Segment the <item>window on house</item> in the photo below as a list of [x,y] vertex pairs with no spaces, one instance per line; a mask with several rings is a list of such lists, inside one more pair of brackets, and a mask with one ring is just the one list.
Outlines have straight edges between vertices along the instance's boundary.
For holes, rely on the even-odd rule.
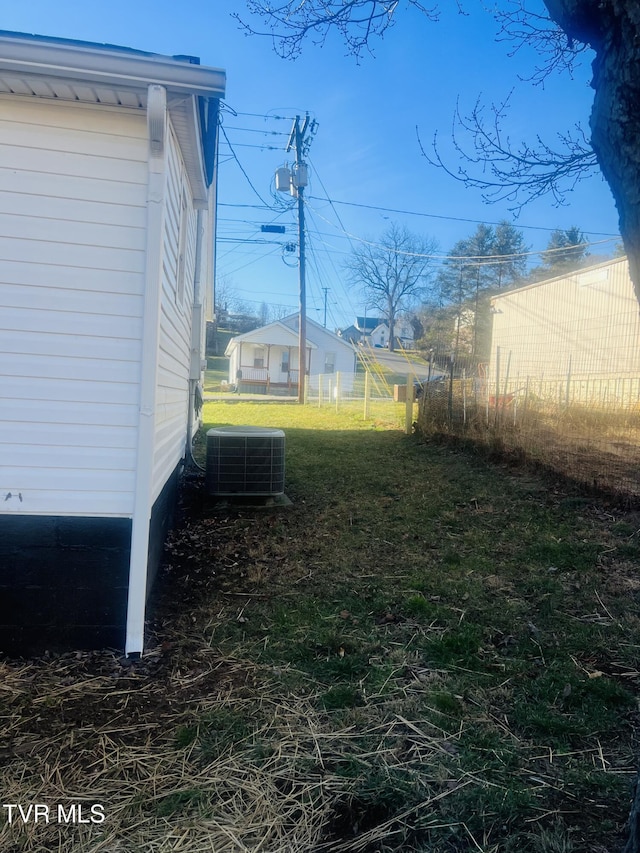
[[254,347],[254,362],[253,364],[254,368],[264,368],[265,364],[264,365],[265,357],[265,352],[264,348],[260,347]]
[[324,373],[327,374],[335,372],[335,353],[327,352],[325,354],[325,358]]
[[290,355],[289,350],[283,350],[281,358],[281,373],[288,373],[290,368]]

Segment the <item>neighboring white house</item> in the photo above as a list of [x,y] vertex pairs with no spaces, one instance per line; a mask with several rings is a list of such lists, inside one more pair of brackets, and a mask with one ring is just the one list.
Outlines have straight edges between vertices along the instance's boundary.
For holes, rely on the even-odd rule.
[[[297,394],[299,371],[299,340],[298,335],[299,317],[297,313],[250,332],[234,337],[229,341],[225,353],[229,358],[229,382],[238,385],[240,392]],[[355,371],[355,351],[352,345],[314,321],[307,317],[306,328],[306,372],[313,384],[312,378],[322,374],[351,373]]]
[[355,328],[360,336],[359,340],[364,345],[372,345],[370,339],[370,335],[378,326],[384,322],[383,318],[368,316],[357,316],[355,322]]
[[368,336],[368,342],[370,346],[377,347],[388,347],[389,339],[389,328],[386,322],[382,322],[373,329]]
[[394,326],[394,333],[399,344],[405,347],[411,347],[414,343],[415,339],[414,330],[408,319],[404,315],[396,318]]
[[571,399],[620,396],[640,398],[640,318],[638,301],[631,281],[626,257],[502,294],[492,299],[493,326],[489,382],[500,378],[501,390],[509,372],[509,385],[511,389],[535,380],[534,390],[546,383],[571,383]]
[[0,647],[27,648],[34,642],[45,647],[113,645],[135,655],[143,650],[146,597],[162,548],[180,467],[196,423],[196,387],[201,378],[205,302],[212,285],[218,109],[225,85],[224,71],[200,66],[194,57],[170,57],[90,43],[4,32],[0,34],[0,309],[2,364],[0,391]]
[[[409,346],[413,344],[414,340],[413,330],[410,323],[403,318],[397,318],[394,325],[394,334],[396,345]],[[388,347],[389,343],[389,326],[387,322],[383,321],[372,330],[368,336],[368,341],[372,347]]]

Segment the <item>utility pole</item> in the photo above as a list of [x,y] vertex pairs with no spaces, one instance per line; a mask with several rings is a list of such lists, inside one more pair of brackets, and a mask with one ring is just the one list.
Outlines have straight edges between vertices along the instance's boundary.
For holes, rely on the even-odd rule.
[[324,293],[324,316],[323,327],[326,328],[327,324],[327,297],[329,289],[328,287],[323,287],[322,289]]
[[306,114],[303,120],[296,115],[286,148],[287,154],[294,149],[296,159],[291,173],[286,167],[276,171],[276,189],[283,191],[288,191],[297,199],[299,243],[299,359],[298,400],[302,405],[305,401],[306,355],[306,282],[305,247],[304,200],[304,190],[308,182],[308,168],[304,159],[317,128],[317,123]]

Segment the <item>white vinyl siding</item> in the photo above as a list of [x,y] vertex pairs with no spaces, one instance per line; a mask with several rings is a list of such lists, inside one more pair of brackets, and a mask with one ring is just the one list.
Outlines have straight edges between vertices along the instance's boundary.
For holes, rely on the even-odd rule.
[[[154,470],[153,499],[158,496],[167,479],[184,456],[187,427],[194,271],[196,231],[196,213],[193,207],[186,171],[173,129],[170,124],[167,137],[168,153],[168,165],[163,258],[163,288],[162,293],[156,417],[156,437],[154,447]],[[185,249],[181,253],[181,241]]]
[[497,348],[500,347],[502,380],[508,362],[511,379],[524,384],[528,377],[553,381],[568,378],[584,381],[636,377],[640,371],[640,316],[626,258],[507,293],[494,299],[492,346],[489,376],[491,382],[495,382]]
[[23,500],[2,501],[2,511],[24,514],[123,516],[132,514],[138,411],[145,249],[147,161],[146,122],[145,113],[5,96],[0,97],[0,406],[0,496],[20,494]]

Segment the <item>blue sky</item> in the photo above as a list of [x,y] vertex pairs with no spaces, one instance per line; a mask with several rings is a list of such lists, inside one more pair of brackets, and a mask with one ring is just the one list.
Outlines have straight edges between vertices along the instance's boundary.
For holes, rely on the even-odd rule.
[[[591,101],[589,56],[573,78],[555,75],[538,88],[524,81],[535,65],[537,55],[524,49],[510,59],[508,44],[495,42],[496,24],[480,0],[467,0],[468,16],[460,16],[449,1],[438,25],[425,20],[415,9],[401,10],[396,25],[358,62],[349,56],[337,35],[320,48],[310,43],[295,63],[276,57],[267,38],[244,36],[230,14],[245,10],[245,4],[228,0],[184,0],[179,4],[165,0],[111,0],[108,6],[86,2],[33,0],[6,5],[0,25],[2,29],[119,44],[159,53],[199,55],[203,64],[225,68],[228,80],[224,126],[232,151],[224,140],[220,150],[218,272],[247,303],[257,306],[263,302],[297,308],[298,274],[294,256],[283,252],[281,243],[295,240],[295,214],[273,200],[273,174],[288,158],[284,151],[293,115],[309,112],[319,125],[309,156],[311,171],[308,199],[308,315],[322,322],[326,287],[329,328],[348,324],[365,306],[361,295],[346,283],[342,263],[360,239],[376,240],[393,220],[438,241],[442,255],[480,223],[513,218],[506,204],[485,205],[478,191],[467,189],[427,163],[420,153],[416,128],[427,143],[437,130],[446,141],[457,99],[463,112],[471,109],[480,94],[489,102],[511,97],[506,129],[514,142],[538,134],[552,142],[555,134],[579,122],[587,128]],[[617,233],[617,216],[608,187],[598,175],[579,185],[561,209],[544,199],[523,209],[517,222],[533,252],[543,249],[553,228],[577,225],[593,240],[592,254],[610,253]],[[275,222],[287,226],[285,238],[262,234],[260,224]]]

